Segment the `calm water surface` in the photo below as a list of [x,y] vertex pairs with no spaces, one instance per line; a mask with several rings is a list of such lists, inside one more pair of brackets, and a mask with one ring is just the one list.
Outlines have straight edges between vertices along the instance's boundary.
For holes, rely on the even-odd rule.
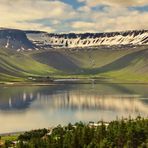
[[0,86],[0,133],[12,132],[28,130],[33,129],[46,127],[46,128],[60,124],[64,125],[70,122],[73,123],[80,121],[87,122],[92,121],[96,122],[103,119],[103,120],[108,121],[116,119],[118,117],[128,117],[130,114],[133,118],[139,115],[147,117],[148,115],[148,85],[124,84],[72,84],[74,85],[66,84],[68,85],[44,86],[26,86],[12,87]]

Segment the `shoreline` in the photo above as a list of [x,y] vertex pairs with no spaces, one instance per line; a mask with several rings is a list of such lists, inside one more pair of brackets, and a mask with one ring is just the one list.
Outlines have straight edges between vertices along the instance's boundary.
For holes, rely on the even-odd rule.
[[129,82],[127,81],[117,81],[119,80],[115,81],[111,80],[109,81],[102,79],[85,79],[81,78],[83,79],[79,78],[58,78],[56,79],[52,80],[54,81],[46,81],[48,82],[42,81],[32,81],[26,82],[28,81],[16,82],[18,81],[14,82],[9,81],[7,82],[0,82],[0,86],[52,86],[56,85],[71,84],[137,84],[148,85],[148,82],[136,82],[132,81],[134,82],[130,81]]
[[[14,132],[16,131],[12,132],[0,133],[0,136],[6,137],[7,136],[13,136],[23,134],[26,132],[29,132],[33,130],[37,130],[45,128],[46,129],[50,130],[55,128],[59,125],[55,125],[53,126],[40,128],[32,129],[28,130],[30,129],[23,131],[18,131]],[[120,117],[122,118],[117,118],[113,120],[107,121],[99,120],[98,122],[90,121],[86,123],[85,122],[81,122],[84,123],[85,125],[94,126],[100,126],[103,121],[103,124],[107,126],[113,121],[119,121],[124,120],[125,122],[128,118],[125,117],[125,118]],[[142,118],[146,120],[148,119],[148,117],[144,116],[146,117],[142,116],[140,116]],[[139,117],[139,116],[135,117],[136,118],[132,117],[131,120],[134,120]],[[59,124],[63,127],[64,127],[68,125],[69,124],[63,125]],[[80,122],[76,122],[74,123],[78,123]],[[129,118],[130,120],[130,115]],[[74,125],[73,123],[72,125]]]
[[0,136],[5,136],[3,137],[9,136],[13,136],[22,134],[28,131],[19,131],[17,132],[12,132],[0,133]]

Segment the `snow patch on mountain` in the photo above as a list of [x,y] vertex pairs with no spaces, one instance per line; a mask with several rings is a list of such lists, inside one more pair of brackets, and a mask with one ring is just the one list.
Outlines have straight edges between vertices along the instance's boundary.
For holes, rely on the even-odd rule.
[[28,51],[44,49],[55,48],[78,48],[91,47],[106,46],[127,45],[148,45],[148,30],[141,30],[129,31],[121,32],[101,33],[89,33],[77,34],[73,33],[63,34],[51,34],[46,32],[36,31],[25,31],[14,29],[12,29],[0,28],[0,48],[5,48],[18,51],[24,51],[28,50]]
[[82,47],[91,47],[103,45],[109,45],[107,46],[118,45],[147,45],[148,43],[148,30],[139,30],[137,31],[132,31],[120,32],[102,33],[91,33],[77,34],[73,33],[65,34],[51,34],[44,32],[31,31],[27,31],[26,34],[29,40],[31,40],[33,43],[42,48],[47,48],[51,47],[56,48],[65,47],[71,48]]
[[0,48],[5,48],[18,51],[24,50],[28,50],[32,49],[31,50],[36,48],[36,44],[35,46],[30,40],[29,41],[24,31],[19,30],[15,29],[10,29],[0,28]]

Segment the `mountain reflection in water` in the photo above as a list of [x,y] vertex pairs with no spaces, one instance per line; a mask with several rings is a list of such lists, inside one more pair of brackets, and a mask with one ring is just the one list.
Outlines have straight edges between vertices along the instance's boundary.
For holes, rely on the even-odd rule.
[[74,123],[75,122],[82,121],[86,122],[93,121],[97,121],[103,119],[109,121],[114,119],[118,116],[119,117],[127,117],[130,115],[134,117],[138,115],[147,116],[148,108],[148,100],[147,85],[112,85],[98,84],[94,85],[87,84],[83,85],[70,85],[50,86],[38,87],[40,86],[31,87],[27,86],[21,87],[0,87],[0,124],[5,123],[4,127],[0,127],[0,132],[6,132],[32,129],[33,128],[41,128],[55,125],[60,124],[66,124],[70,122]]

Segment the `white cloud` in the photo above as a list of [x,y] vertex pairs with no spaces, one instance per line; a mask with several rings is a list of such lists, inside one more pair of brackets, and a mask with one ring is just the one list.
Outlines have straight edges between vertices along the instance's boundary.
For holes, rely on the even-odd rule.
[[72,27],[76,29],[81,29],[79,28],[84,29],[85,29],[85,30],[89,28],[93,28],[94,27],[94,23],[89,22],[85,22],[80,21],[72,23]]
[[[35,20],[44,19],[49,19],[49,23],[51,22],[52,24],[52,19],[61,20],[65,20],[75,16],[75,12],[72,7],[72,6],[69,5],[59,1],[55,1],[37,0],[36,1],[30,0],[16,0],[18,1],[10,0],[0,0],[0,25],[3,27],[11,27],[11,26],[15,28],[18,27],[21,29],[27,28],[34,29],[34,27],[40,29],[42,28],[40,27],[44,27],[43,30],[51,31],[52,29],[50,27],[46,27],[44,26],[46,25],[42,25],[42,22],[37,23],[31,23]],[[58,21],[53,21],[56,22]]]
[[[93,30],[93,32],[115,31],[133,30],[136,29],[148,29],[148,11],[142,12],[135,10],[130,10],[126,7],[113,7],[111,6],[103,8],[103,11],[96,11],[92,9],[90,10],[88,5],[86,5],[80,8],[79,9],[80,12],[79,17],[80,15],[83,21],[79,22],[73,22],[73,23],[72,27],[77,31],[84,32],[88,30]],[[90,11],[85,11],[85,7]],[[84,20],[88,20],[88,17],[91,20],[87,21]],[[100,0],[96,1],[97,2]]]
[[[148,11],[143,12],[132,10],[132,11],[127,8],[127,6],[143,6],[148,4],[148,0],[77,0],[80,2],[84,2],[84,5],[75,9],[69,4],[64,3],[62,0],[22,0],[0,0],[0,27],[15,28],[22,29],[41,30],[51,32],[92,32],[115,31],[121,30],[144,29],[148,29]],[[99,5],[108,5],[101,11],[93,10],[92,7]],[[45,19],[47,21],[41,21]]]
[[127,6],[141,6],[148,5],[148,1],[146,0],[78,0],[78,2],[84,2],[89,6],[91,7],[103,4],[103,5],[116,6],[122,6],[120,7]]

